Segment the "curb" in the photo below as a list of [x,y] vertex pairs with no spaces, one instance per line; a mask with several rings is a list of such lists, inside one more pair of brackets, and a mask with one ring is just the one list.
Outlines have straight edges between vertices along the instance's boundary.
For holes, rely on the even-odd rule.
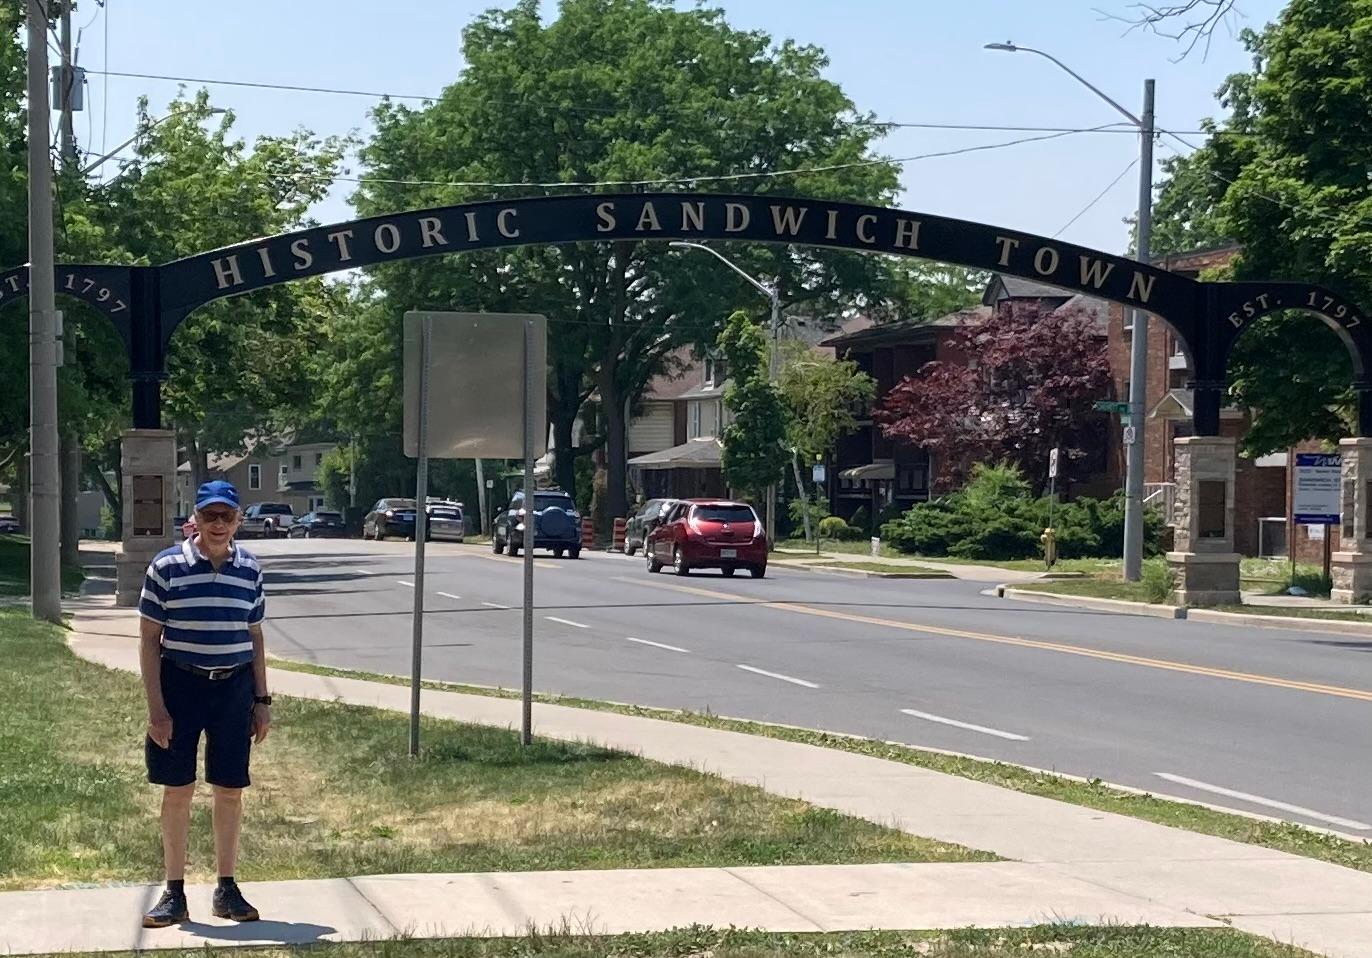
[[1187,619],[1188,609],[1180,607],[1101,598],[1083,597],[1018,589],[1007,585],[995,586],[995,594],[999,597],[1047,604],[1082,608],[1100,611],[1149,616],[1168,619]]
[[863,578],[888,579],[956,579],[957,577],[951,573],[935,571],[914,571],[904,572],[900,571],[882,572],[848,569],[841,566],[811,565],[803,567],[811,571]]
[[1358,636],[1372,643],[1372,621],[1365,624],[1351,621],[1332,620],[1309,617],[1283,616],[1237,613],[1206,609],[1189,609],[1185,617],[1191,620],[1219,624],[1299,631],[1309,631]]

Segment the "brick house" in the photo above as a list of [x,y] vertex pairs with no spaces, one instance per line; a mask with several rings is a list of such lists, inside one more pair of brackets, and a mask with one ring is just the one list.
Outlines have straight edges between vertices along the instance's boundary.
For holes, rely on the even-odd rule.
[[[886,324],[828,339],[823,344],[852,359],[877,380],[879,397],[930,360],[968,362],[967,357],[956,355],[951,339],[958,324],[977,321],[1008,301],[1035,301],[1050,309],[1084,309],[1095,318],[1105,342],[1113,380],[1113,398],[1127,399],[1130,383],[1130,320],[1122,306],[1019,278],[996,275],[988,282],[981,305],[927,322],[913,321]],[[849,519],[863,506],[872,518],[889,504],[905,507],[928,498],[937,467],[925,451],[884,438],[868,419],[855,432],[841,440],[834,459],[829,490],[831,512]],[[1148,407],[1143,426],[1146,496],[1151,504],[1168,510],[1174,489],[1175,439],[1191,434],[1192,396],[1186,386],[1190,373],[1176,338],[1162,321],[1149,316]],[[1236,464],[1235,545],[1242,555],[1286,555],[1289,489],[1288,452],[1250,459],[1240,456]],[[1068,494],[1105,497],[1123,486],[1126,465],[1121,422],[1110,420],[1108,441],[1090,478],[1073,485]],[[1158,258],[1155,265],[1194,277],[1204,270],[1225,265],[1238,249],[1230,246]],[[1318,532],[1302,527],[1295,536],[1298,559],[1319,563],[1325,545]],[[1243,437],[1251,421],[1243,410],[1231,408],[1221,411],[1221,435]],[[1309,442],[1290,452],[1318,450],[1319,443]],[[1337,529],[1331,544],[1337,550]]]
[[[253,443],[244,454],[208,457],[207,479],[228,480],[238,489],[242,507],[263,502],[287,502],[297,516],[325,506],[325,495],[316,482],[317,471],[325,454],[338,447],[336,442],[299,443],[277,441]],[[178,467],[176,483],[177,515],[188,515],[193,507],[195,494],[190,463],[184,462]]]

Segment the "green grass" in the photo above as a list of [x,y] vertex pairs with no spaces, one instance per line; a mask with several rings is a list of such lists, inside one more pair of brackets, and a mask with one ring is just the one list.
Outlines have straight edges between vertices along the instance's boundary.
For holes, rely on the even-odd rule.
[[1150,602],[1148,586],[1142,582],[1128,582],[1116,579],[1106,579],[1088,578],[1086,579],[1054,580],[1044,582],[1014,583],[1013,588],[1019,590],[1140,602]]
[[[666,720],[768,737],[841,750],[908,764],[1031,794],[1241,842],[1279,850],[1372,873],[1372,841],[1348,840],[1290,823],[1253,819],[1200,806],[1112,788],[1097,780],[1083,781],[997,762],[941,754],[872,739],[674,710],[622,705],[572,697],[538,695],[539,702]],[[273,659],[273,666],[317,674],[356,678],[407,685],[407,678]],[[507,698],[518,697],[517,691],[425,681],[425,688]]]
[[[422,760],[407,758],[408,719],[402,714],[322,702],[285,699],[274,710],[275,730],[256,754],[243,838],[242,877],[254,880],[331,877],[381,873],[905,861],[988,861],[994,856],[928,840],[702,774],[583,744],[539,740],[525,749],[511,731],[433,720],[424,721]],[[62,631],[16,610],[0,610],[0,684],[7,690],[0,744],[0,888],[36,887],[76,882],[148,880],[161,873],[155,789],[144,782],[142,740],[146,711],[140,678],[78,660],[65,646]],[[213,876],[207,795],[196,806],[191,861],[196,878]]]
[[[821,541],[821,550],[825,552],[871,556],[870,542],[867,537],[856,541],[825,540]],[[801,538],[785,540],[777,544],[780,551],[807,553],[813,557],[815,551],[814,544]],[[903,558],[903,554],[883,542],[879,549],[879,556],[893,558]]]
[[[564,931],[501,939],[477,938],[326,943],[299,947],[253,948],[251,954],[265,958],[306,955],[310,958],[604,958],[871,958],[1024,958],[1035,955],[1093,958],[1315,958],[1310,952],[1227,929],[1165,929],[1146,927],[1093,927],[1059,924],[1010,929],[967,929],[943,932],[858,932],[819,934],[773,933],[735,929],[719,930],[698,926],[651,934],[604,936],[573,936]],[[242,949],[205,947],[183,955],[228,956],[243,954]]]
[[[0,596],[27,596],[30,592],[31,561],[30,556],[30,540],[28,536],[0,534]],[[63,592],[72,593],[78,591],[85,575],[79,566],[63,566],[61,570],[61,584]]]

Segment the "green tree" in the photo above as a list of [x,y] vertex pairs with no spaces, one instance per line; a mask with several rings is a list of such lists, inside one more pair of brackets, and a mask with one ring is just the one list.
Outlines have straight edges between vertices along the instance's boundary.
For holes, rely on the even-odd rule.
[[787,422],[786,412],[780,392],[768,377],[766,336],[761,328],[746,312],[737,311],[728,318],[717,342],[731,375],[731,383],[724,396],[725,407],[732,413],[732,420],[723,431],[722,469],[725,480],[749,498],[756,499],[772,484],[780,481],[788,455],[785,445]]
[[784,348],[778,386],[787,416],[786,443],[807,462],[812,462],[832,451],[839,438],[857,429],[859,413],[865,418],[875,394],[876,382],[851,360],[837,360],[826,354],[818,352],[801,343],[788,343]]
[[[91,188],[83,206],[91,222],[109,238],[106,260],[160,264],[195,252],[307,225],[307,208],[322,198],[340,165],[346,142],[338,138],[319,139],[304,129],[283,137],[259,137],[252,146],[232,137],[233,113],[213,123],[209,96],[202,91],[192,99],[177,99],[168,106],[165,120],[148,128],[122,172],[107,184]],[[313,399],[312,357],[344,301],[331,285],[315,278],[203,306],[176,330],[168,356],[169,377],[162,389],[163,411],[189,452],[195,481],[201,481],[209,453],[240,451],[247,435],[265,436],[294,424]],[[146,99],[140,105],[146,121]]]
[[[1242,246],[1228,275],[1235,279],[1293,279],[1326,284],[1365,304],[1372,303],[1372,186],[1366,174],[1366,157],[1372,146],[1372,0],[1293,0],[1262,32],[1246,31],[1240,36],[1254,58],[1254,70],[1229,77],[1220,91],[1220,102],[1231,110],[1230,118],[1210,127],[1211,134],[1202,148],[1170,164],[1156,207],[1154,253],[1174,252],[1228,238]],[[1254,412],[1254,424],[1244,441],[1244,453],[1255,455],[1282,449],[1308,437],[1333,440],[1348,433],[1352,417],[1351,364],[1345,347],[1331,330],[1296,312],[1270,315],[1244,333],[1229,360],[1232,400]]]
[[[556,20],[543,21],[537,0],[518,0],[509,9],[486,12],[464,31],[462,75],[433,104],[416,109],[386,103],[375,112],[376,134],[361,154],[371,176],[353,198],[363,215],[506,195],[505,182],[526,195],[585,189],[574,184],[651,181],[666,189],[694,186],[690,178],[842,166],[828,171],[729,180],[727,189],[888,203],[898,188],[897,169],[872,151],[882,127],[872,116],[858,112],[837,85],[822,76],[828,62],[821,50],[730,28],[718,9],[679,9],[667,0],[562,0]],[[710,258],[649,243],[619,242],[461,255],[378,268],[374,275],[395,322],[405,309],[428,306],[541,311],[550,318],[549,416],[560,455],[556,467],[559,483],[572,489],[576,476],[570,457],[573,423],[592,393],[598,394],[599,420],[608,460],[606,513],[624,515],[625,408],[682,345],[704,346],[715,340],[719,318],[754,293]],[[788,304],[811,303],[818,313],[882,298],[889,291],[892,259],[778,246],[736,246],[728,254],[755,275],[778,277]]]

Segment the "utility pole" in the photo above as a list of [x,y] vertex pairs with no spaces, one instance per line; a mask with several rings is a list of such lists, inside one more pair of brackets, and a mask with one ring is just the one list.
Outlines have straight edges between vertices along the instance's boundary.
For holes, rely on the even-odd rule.
[[[72,48],[71,19],[72,0],[60,0],[60,45],[62,60],[56,73],[60,124],[61,161],[63,173],[69,175],[78,167],[74,130],[74,113],[77,108],[75,92],[77,79]],[[70,565],[79,564],[79,486],[81,449],[77,438],[69,432],[62,432],[59,442],[60,466],[60,500],[59,513],[61,562]],[[56,330],[58,337],[62,336],[61,321],[59,317]],[[58,365],[63,363],[59,356]]]
[[[1144,443],[1148,362],[1148,314],[1137,309],[1132,312],[1131,352],[1129,402],[1134,441],[1126,446],[1126,501],[1123,563],[1125,581],[1140,581],[1143,544]],[[1140,172],[1137,220],[1136,260],[1147,264],[1150,258],[1152,183],[1154,124],[1154,79],[1144,80],[1144,101],[1140,124]]]
[[[779,374],[779,340],[781,320],[780,278],[779,275],[768,289],[767,294],[770,300],[770,333],[769,382],[775,385]],[[765,528],[769,549],[777,548],[776,540],[777,482],[768,485],[766,493],[766,505]]]
[[30,276],[30,437],[31,459],[31,584],[33,618],[59,623],[61,615],[59,540],[59,491],[53,228],[52,211],[52,171],[49,154],[50,114],[47,39],[49,25],[42,0],[27,0],[27,41],[28,157]]

